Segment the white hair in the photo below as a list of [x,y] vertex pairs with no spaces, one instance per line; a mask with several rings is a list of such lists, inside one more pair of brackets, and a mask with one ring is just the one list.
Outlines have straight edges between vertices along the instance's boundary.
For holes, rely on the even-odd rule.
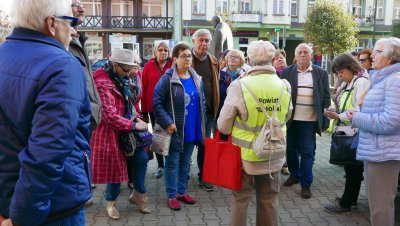
[[207,29],[199,29],[197,30],[196,30],[192,36],[192,40],[196,40],[201,36],[207,35],[209,37],[210,41],[212,40],[212,36],[210,31]]
[[391,37],[387,38],[384,38],[380,39],[376,42],[375,47],[380,44],[383,44],[384,46],[383,54],[388,57],[391,57],[392,59],[392,64],[400,62],[400,39],[395,37]]
[[247,49],[247,55],[250,61],[250,65],[253,66],[271,65],[272,63],[272,59],[274,55],[276,50],[274,46],[268,41],[264,41],[260,40],[258,41],[254,41],[250,43]]
[[313,49],[306,43],[301,43],[296,47],[295,52],[295,56],[297,56],[300,50],[300,48],[305,48],[310,52],[308,53],[313,54]]
[[11,23],[13,27],[21,27],[43,32],[45,27],[45,19],[49,16],[72,16],[71,4],[71,0],[14,0],[11,9]]

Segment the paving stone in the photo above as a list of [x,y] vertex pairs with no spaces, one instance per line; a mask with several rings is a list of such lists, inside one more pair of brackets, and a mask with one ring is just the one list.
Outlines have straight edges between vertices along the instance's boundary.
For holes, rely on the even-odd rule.
[[[157,179],[153,176],[157,169],[157,160],[151,160],[148,164],[146,183],[149,200],[148,205],[154,211],[149,214],[142,214],[138,212],[136,205],[131,204],[128,200],[131,193],[126,184],[121,185],[121,192],[117,201],[117,207],[121,214],[121,220],[109,220],[105,207],[107,202],[104,198],[105,185],[98,185],[93,191],[93,205],[86,208],[86,225],[95,226],[123,225],[132,226],[196,226],[209,226],[229,225],[232,196],[232,192],[228,189],[215,186],[213,192],[206,192],[198,186],[197,177],[198,172],[196,159],[197,151],[195,150],[192,157],[193,163],[190,170],[190,179],[188,183],[188,193],[196,199],[197,203],[193,205],[181,204],[183,208],[179,211],[171,211],[166,203],[167,197],[164,185],[164,177]],[[279,209],[279,226],[305,226],[320,225],[339,226],[346,225],[370,226],[369,220],[368,203],[363,182],[358,201],[358,206],[351,215],[331,214],[323,210],[323,206],[335,200],[335,196],[342,196],[345,181],[343,168],[329,164],[330,135],[324,133],[322,137],[317,136],[317,148],[314,169],[314,181],[311,187],[313,196],[309,199],[303,199],[300,195],[301,187],[297,184],[291,187],[281,186]],[[249,204],[248,210],[247,225],[252,226],[256,223],[256,199],[254,191],[253,196]],[[281,184],[289,177],[282,175]]]

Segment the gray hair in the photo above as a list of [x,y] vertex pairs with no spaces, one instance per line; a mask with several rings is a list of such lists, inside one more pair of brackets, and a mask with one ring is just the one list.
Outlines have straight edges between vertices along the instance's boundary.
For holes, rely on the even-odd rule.
[[383,54],[388,57],[392,58],[391,64],[398,63],[400,62],[400,39],[395,37],[391,37],[387,38],[384,38],[380,39],[376,42],[375,47],[379,44],[383,44],[384,46]]
[[241,50],[233,49],[231,50],[227,53],[225,57],[225,61],[228,62],[228,59],[230,55],[238,55],[240,58],[240,66],[242,67],[244,65],[245,61],[244,53]]
[[276,50],[274,46],[268,41],[264,41],[260,40],[258,41],[254,41],[250,43],[247,50],[247,54],[250,61],[250,65],[253,66],[271,65],[272,63],[272,59],[274,55]]
[[170,49],[167,43],[163,41],[159,41],[161,42],[158,42],[155,46],[153,50],[153,56],[156,57],[156,53],[157,53],[159,47],[161,46],[167,49],[168,49],[168,57],[170,54]]
[[71,0],[33,0],[14,0],[10,10],[11,14],[11,23],[13,27],[21,27],[43,32],[45,27],[45,19],[49,16],[72,16],[71,4]]
[[201,36],[207,35],[209,37],[210,41],[212,40],[212,36],[210,31],[207,29],[199,29],[197,30],[196,30],[192,36],[192,40],[196,40]]
[[313,49],[306,43],[301,43],[296,47],[295,52],[295,56],[297,56],[301,48],[305,48],[310,52],[308,53],[313,54]]

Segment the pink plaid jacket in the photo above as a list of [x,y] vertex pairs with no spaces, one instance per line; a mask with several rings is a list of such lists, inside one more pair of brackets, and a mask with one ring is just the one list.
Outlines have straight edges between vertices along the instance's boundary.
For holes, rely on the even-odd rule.
[[133,122],[124,118],[124,101],[122,96],[105,71],[101,68],[94,73],[94,80],[100,96],[102,109],[101,108],[102,118],[98,127],[94,130],[91,142],[91,147],[92,151],[91,158],[91,163],[92,181],[94,184],[115,183],[122,183],[128,181],[126,162],[126,158],[119,146],[118,141],[118,137],[119,131],[131,131],[133,127]]

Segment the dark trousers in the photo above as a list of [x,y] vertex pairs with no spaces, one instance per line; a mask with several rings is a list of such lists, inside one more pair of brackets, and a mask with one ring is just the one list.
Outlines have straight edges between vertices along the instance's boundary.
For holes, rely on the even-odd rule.
[[[203,143],[199,143],[198,148],[197,162],[199,170],[198,176],[198,180],[200,181],[202,180],[202,176],[204,160],[204,152],[205,148]],[[214,133],[215,131],[214,125],[215,121],[213,116],[211,115],[207,115],[207,121],[205,125],[206,133],[206,137],[211,137],[211,133]]]
[[[155,153],[157,161],[158,165],[158,168],[164,168],[164,156],[156,153],[156,155]],[[155,122],[155,118],[153,113],[151,112],[149,112],[149,116],[152,127],[153,128],[154,128]]]
[[303,121],[293,121],[290,127],[287,131],[287,162],[290,173],[290,175],[295,177],[300,180],[301,187],[309,187],[313,181],[313,173],[312,171],[316,146],[316,134],[317,122]]
[[344,208],[350,208],[353,202],[357,202],[360,190],[363,173],[363,166],[361,165],[359,166],[344,166],[346,177],[345,188],[340,202],[340,206]]

